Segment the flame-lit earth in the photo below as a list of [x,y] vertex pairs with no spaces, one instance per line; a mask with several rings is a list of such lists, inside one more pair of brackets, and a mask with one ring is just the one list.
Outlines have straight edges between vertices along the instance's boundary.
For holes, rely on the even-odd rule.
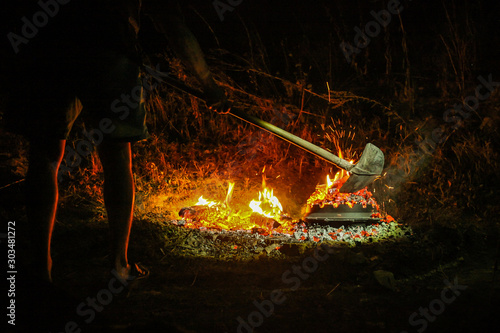
[[225,230],[241,230],[258,231],[262,233],[268,233],[277,232],[285,234],[292,234],[296,223],[283,212],[282,206],[279,200],[274,194],[272,189],[265,188],[259,192],[256,199],[252,200],[248,203],[248,209],[243,211],[235,211],[229,206],[230,197],[234,184],[230,183],[225,202],[221,202],[206,200],[202,195],[193,206],[182,208],[179,214],[183,219],[184,226],[190,228]]
[[365,237],[375,237],[380,234],[382,229],[387,230],[396,228],[397,224],[390,215],[384,215],[379,212],[379,206],[373,197],[372,193],[365,188],[353,193],[339,193],[339,190],[348,178],[348,172],[340,171],[334,177],[332,181],[328,174],[326,178],[326,184],[317,185],[314,192],[307,201],[307,211],[314,206],[323,207],[328,204],[334,207],[347,207],[351,208],[355,205],[360,205],[365,208],[369,205],[377,211],[371,215],[377,223],[370,225],[360,225],[337,228],[326,226],[320,228],[300,220],[294,220],[283,211],[282,205],[272,189],[265,186],[248,204],[245,210],[234,210],[229,203],[235,184],[230,182],[225,201],[212,201],[201,196],[192,206],[182,208],[179,213],[181,220],[175,221],[176,224],[189,228],[217,231],[244,231],[266,235],[278,234],[291,236],[300,241],[308,240],[312,241],[339,240],[337,241],[355,240]]

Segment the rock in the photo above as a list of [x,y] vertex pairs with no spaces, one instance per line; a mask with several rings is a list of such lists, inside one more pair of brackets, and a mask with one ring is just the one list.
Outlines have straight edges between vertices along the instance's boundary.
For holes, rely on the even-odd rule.
[[271,253],[274,249],[275,250],[278,245],[279,244],[272,244],[268,246],[265,249],[267,253]]
[[394,291],[396,290],[395,286],[396,284],[393,273],[388,271],[380,270],[378,270],[373,272],[375,279],[383,286]]
[[263,249],[265,248],[258,246],[260,247],[255,247],[254,250],[254,252],[259,253],[260,253],[265,250]]

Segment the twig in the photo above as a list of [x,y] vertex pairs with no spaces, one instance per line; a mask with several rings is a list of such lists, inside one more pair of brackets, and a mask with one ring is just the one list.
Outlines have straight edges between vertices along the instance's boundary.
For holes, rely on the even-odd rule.
[[326,296],[330,295],[340,284],[340,281],[329,293],[328,292]]
[[210,25],[202,15],[191,5],[192,6],[189,6],[191,10],[193,10],[195,14],[197,14],[200,18],[205,24],[211,32],[213,36],[218,47],[220,48],[220,44],[218,39],[214,31]]
[[0,187],[0,190],[2,190],[6,188],[21,182],[25,181],[25,178],[18,180],[12,183],[6,185],[2,187]]
[[[348,91],[332,91],[330,90],[328,95],[326,96],[316,93],[309,89],[303,88],[298,85],[287,80],[264,72],[260,70],[252,68],[246,68],[236,65],[232,66],[242,71],[250,71],[256,73],[263,76],[269,77],[290,85],[294,87],[298,90],[309,93],[310,95],[315,96],[326,101],[330,104],[335,104],[334,101],[341,105],[351,101],[352,100],[360,100],[371,103],[378,106],[387,111],[391,110],[391,108],[384,105],[379,102],[366,97],[358,96]],[[331,95],[336,96],[332,101]],[[346,99],[341,101],[337,99]]]
[[197,279],[198,273],[198,271],[197,271],[193,281],[190,286],[192,287],[195,283]]
[[442,266],[440,265],[439,264],[439,268],[444,277],[448,280],[449,280],[449,278],[445,272],[444,271]]
[[174,242],[172,249],[168,252],[172,252],[174,250],[191,235],[194,229],[191,229],[187,234],[186,236],[179,240],[175,243]]

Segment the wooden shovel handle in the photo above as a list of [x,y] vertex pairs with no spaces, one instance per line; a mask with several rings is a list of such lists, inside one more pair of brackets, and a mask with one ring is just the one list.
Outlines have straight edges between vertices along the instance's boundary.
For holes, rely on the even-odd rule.
[[[256,117],[246,113],[240,109],[232,107],[228,113],[240,119],[267,131],[282,139],[295,145],[349,172],[354,166],[354,165],[345,160],[342,159],[326,150],[311,143],[280,128]],[[176,89],[203,100],[205,100],[203,93],[184,84],[172,78],[167,76],[165,82]]]
[[239,109],[231,108],[229,113],[234,116],[269,132],[280,138],[297,146],[327,161],[336,165],[344,170],[349,171],[354,167],[354,165],[345,160],[342,159],[326,150],[311,143],[280,128],[267,122],[246,113]]

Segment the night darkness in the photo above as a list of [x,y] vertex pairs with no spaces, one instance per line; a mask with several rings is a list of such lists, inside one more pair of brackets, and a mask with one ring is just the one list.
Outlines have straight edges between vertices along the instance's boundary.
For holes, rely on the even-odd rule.
[[[137,1],[40,0],[8,2],[1,10],[0,89],[0,240],[6,283],[2,292],[5,298],[2,323],[8,332],[491,332],[500,308],[499,160],[500,132],[500,5],[499,1],[421,0],[195,0],[177,1],[179,12],[166,4],[174,1],[142,0],[143,10],[137,13]],[[348,176],[340,168],[249,123],[240,111],[276,126],[352,163],[357,163],[368,143],[380,148],[384,165],[367,187],[338,193]],[[47,277],[46,237],[51,222],[51,282]],[[232,116],[206,105],[221,99],[232,106]],[[69,110],[82,112],[74,120]],[[172,79],[183,88],[172,88]]]

